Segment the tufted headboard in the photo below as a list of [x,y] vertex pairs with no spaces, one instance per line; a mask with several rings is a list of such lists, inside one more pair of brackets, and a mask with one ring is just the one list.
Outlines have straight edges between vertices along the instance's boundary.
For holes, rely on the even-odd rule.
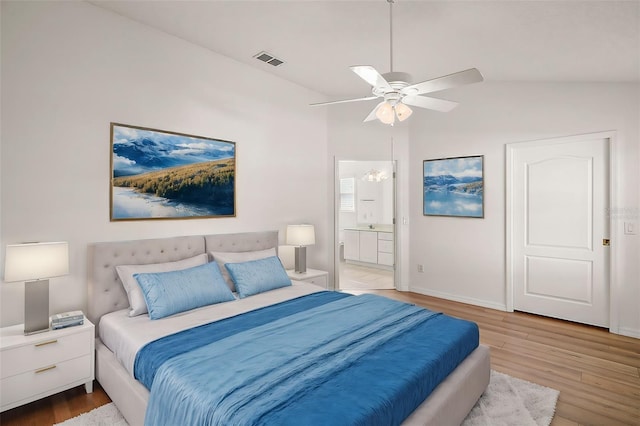
[[255,232],[198,236],[186,236],[165,238],[92,243],[88,247],[88,303],[87,318],[98,327],[101,316],[110,312],[126,308],[129,304],[126,293],[116,271],[115,267],[119,265],[144,264],[169,262],[187,258],[211,251],[219,251],[238,252],[259,250],[278,246],[278,231]]
[[262,232],[239,233],[233,234],[217,234],[204,236],[205,242],[205,247],[207,252],[241,252],[262,250],[275,247],[277,253],[278,245],[278,231],[266,231]]

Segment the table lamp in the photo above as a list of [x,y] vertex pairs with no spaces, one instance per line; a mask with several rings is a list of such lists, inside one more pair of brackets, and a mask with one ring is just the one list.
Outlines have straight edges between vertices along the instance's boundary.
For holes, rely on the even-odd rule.
[[25,281],[25,325],[24,334],[27,335],[47,331],[49,327],[49,278],[67,275],[69,271],[68,242],[39,242],[37,243],[30,243],[7,245],[5,261],[5,269],[4,282],[10,282]]
[[313,225],[305,224],[301,224],[299,225],[288,225],[287,228],[286,243],[295,246],[295,273],[306,273],[306,246],[315,244],[315,233]]

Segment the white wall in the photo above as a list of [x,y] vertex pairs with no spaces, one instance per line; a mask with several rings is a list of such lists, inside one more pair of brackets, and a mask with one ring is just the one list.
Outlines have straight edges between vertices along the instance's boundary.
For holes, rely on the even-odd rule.
[[[6,244],[27,241],[67,240],[70,244],[71,275],[51,280],[51,313],[86,307],[86,244],[96,241],[149,238],[191,234],[223,233],[278,229],[283,243],[286,224],[307,222],[316,225],[317,243],[309,252],[309,266],[327,269],[329,262],[329,237],[333,236],[327,216],[328,193],[326,174],[333,164],[328,162],[326,112],[307,106],[318,94],[83,2],[1,2],[2,69],[1,74],[1,249],[2,260]],[[233,141],[237,143],[237,217],[220,219],[109,222],[110,157],[109,122],[122,123]],[[23,283],[1,283],[1,326],[23,322]]]
[[[461,101],[460,106],[448,114],[425,113],[411,117],[410,138],[411,177],[410,184],[411,234],[410,253],[410,290],[501,309],[506,307],[505,248],[505,144],[510,143],[612,130],[616,131],[617,166],[613,169],[619,185],[615,210],[625,212],[628,220],[638,222],[640,177],[638,172],[640,161],[640,84],[579,84],[485,83],[448,91],[446,98]],[[468,155],[484,155],[485,183],[485,219],[426,217],[422,215],[422,160]],[[623,235],[621,214],[615,218],[611,238],[618,243],[619,250],[614,268],[621,294],[612,311],[618,318],[621,333],[640,337],[640,236]],[[417,273],[417,264],[424,264],[424,273]]]

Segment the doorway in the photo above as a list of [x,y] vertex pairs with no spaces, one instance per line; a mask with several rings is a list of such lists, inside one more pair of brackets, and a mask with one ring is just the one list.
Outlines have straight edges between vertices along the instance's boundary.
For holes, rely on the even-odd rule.
[[395,269],[395,163],[391,161],[372,161],[338,160],[336,164],[336,194],[335,211],[337,235],[335,285],[336,290],[358,290],[395,289],[394,273]]
[[507,287],[511,292],[512,309],[603,327],[610,327],[610,226],[607,214],[610,204],[610,162],[611,136],[606,134],[593,134],[533,142],[508,144],[507,149]]

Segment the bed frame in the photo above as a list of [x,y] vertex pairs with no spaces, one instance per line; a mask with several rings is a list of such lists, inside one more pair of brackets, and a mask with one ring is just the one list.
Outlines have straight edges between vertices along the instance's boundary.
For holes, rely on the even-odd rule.
[[[145,264],[175,261],[211,251],[238,252],[261,250],[278,246],[278,231],[176,237],[157,239],[93,243],[88,246],[88,318],[96,327],[96,333],[99,328],[102,315],[128,307],[128,298],[114,266],[125,264]],[[459,425],[464,419],[488,385],[490,374],[489,348],[481,345],[464,360],[403,423],[403,425]],[[96,378],[131,426],[143,425],[149,393],[143,385],[129,376],[125,369],[120,365],[115,355],[96,337]]]

